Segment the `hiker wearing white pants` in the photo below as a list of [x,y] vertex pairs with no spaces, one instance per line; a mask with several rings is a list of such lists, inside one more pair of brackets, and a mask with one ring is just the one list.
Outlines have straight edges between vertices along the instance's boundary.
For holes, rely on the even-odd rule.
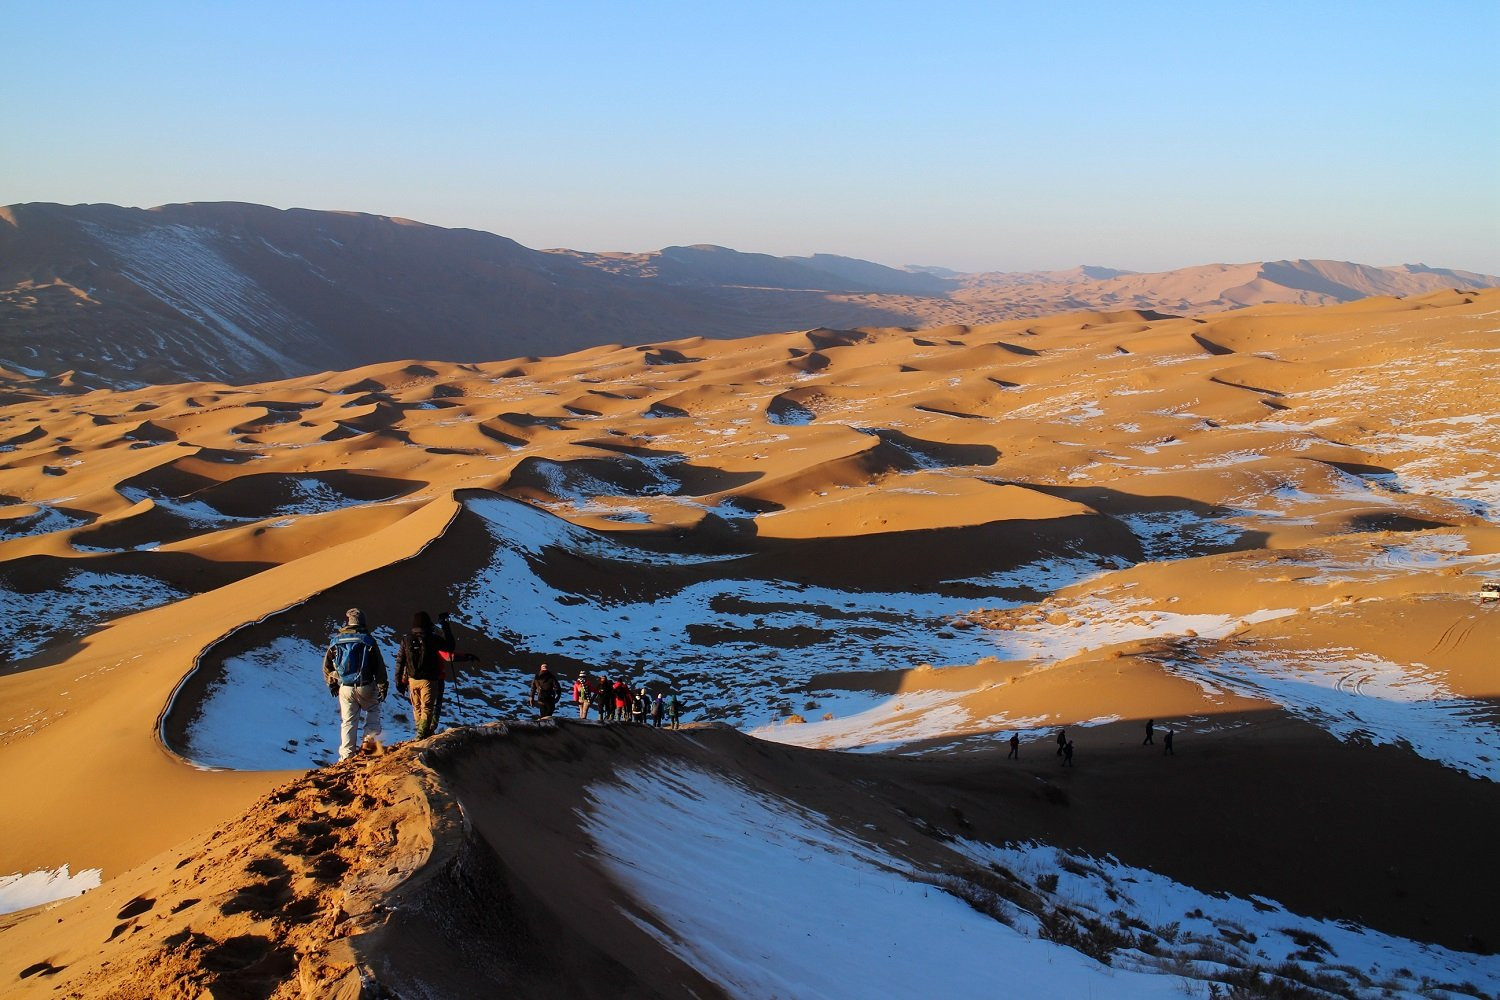
[[363,612],[356,607],[346,611],[346,624],[335,633],[327,648],[323,662],[324,678],[331,694],[339,699],[341,714],[341,738],[339,760],[343,761],[354,754],[361,744],[359,729],[363,721],[364,740],[374,742],[381,734],[380,703],[387,695],[387,673],[379,647],[366,627]]
[[358,686],[339,685],[339,698],[341,713],[341,741],[338,760],[344,760],[353,755],[362,743],[360,732],[362,723],[364,741],[378,741],[383,731],[381,719],[380,705],[383,698],[384,684],[370,684]]

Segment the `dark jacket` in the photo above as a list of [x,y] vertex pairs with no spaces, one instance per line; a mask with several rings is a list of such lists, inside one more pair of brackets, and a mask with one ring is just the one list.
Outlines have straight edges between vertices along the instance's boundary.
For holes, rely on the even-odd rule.
[[453,653],[456,644],[450,627],[446,621],[424,632],[415,626],[403,637],[396,664],[396,681],[398,690],[404,689],[411,680],[425,681],[439,680],[443,678],[444,666],[440,653]]
[[531,696],[533,703],[543,703],[555,705],[560,698],[561,688],[556,676],[549,671],[538,671],[531,684]]

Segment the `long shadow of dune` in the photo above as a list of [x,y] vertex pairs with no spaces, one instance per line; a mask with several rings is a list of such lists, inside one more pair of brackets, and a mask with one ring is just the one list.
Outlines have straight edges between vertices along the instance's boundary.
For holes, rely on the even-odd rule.
[[512,470],[507,483],[507,490],[533,491],[561,500],[587,501],[597,497],[620,496],[704,496],[747,485],[761,478],[762,474],[754,471],[734,472],[690,464],[684,454],[668,451],[609,446],[592,440],[586,446],[617,452],[613,457],[554,460],[532,455],[524,459]]
[[933,468],[946,468],[976,466],[993,466],[999,459],[1001,454],[998,448],[987,444],[960,444],[934,441],[913,437],[900,431],[884,428],[862,428],[855,428],[862,433],[875,435],[884,443],[895,447],[914,456],[922,467]]
[[1194,342],[1208,354],[1216,356],[1230,355],[1236,353],[1233,349],[1213,341],[1197,333],[1190,334]]
[[334,469],[298,474],[265,473],[241,476],[191,494],[187,498],[200,501],[228,516],[245,519],[260,519],[298,513],[320,512],[352,505],[387,502],[412,493],[424,486],[422,482],[347,470]]
[[151,500],[151,508],[82,529],[73,536],[74,547],[84,550],[124,550],[171,543],[237,524],[325,512],[365,504],[386,502],[409,494],[425,485],[416,481],[338,469],[304,473],[263,473],[238,476],[222,482],[177,468],[173,462],[120,483],[116,491],[131,501]]
[[1153,559],[1186,558],[1223,552],[1262,549],[1270,536],[1268,532],[1216,525],[1219,520],[1244,515],[1240,510],[1180,496],[1146,496],[1128,493],[1101,486],[1076,487],[1027,483],[1013,484],[1051,496],[1083,504],[1123,523],[1140,539],[1148,557]]
[[1082,514],[1060,518],[1039,520],[1017,519],[960,527],[829,538],[790,539],[758,538],[753,550],[735,564],[742,573],[818,586],[854,590],[921,590],[960,596],[974,594],[962,581],[1049,559],[1073,558],[1085,553],[1103,560],[1139,561],[1143,555],[1135,536],[1109,517]]
[[0,588],[14,623],[0,638],[0,660],[8,671],[21,671],[55,663],[62,645],[86,636],[115,619],[221,587],[270,568],[264,563],[215,561],[180,552],[130,552],[72,559],[42,554],[26,556],[6,562],[0,569]]

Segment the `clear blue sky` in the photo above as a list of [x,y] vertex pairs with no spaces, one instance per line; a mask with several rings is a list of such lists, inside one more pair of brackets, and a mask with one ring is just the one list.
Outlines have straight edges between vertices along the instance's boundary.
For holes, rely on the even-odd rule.
[[816,3],[615,2],[445,3],[0,3],[9,31],[0,65],[0,200],[139,204],[215,200],[369,212],[498,232],[529,246],[628,251],[704,241],[780,255],[822,252],[970,270],[1054,268],[1090,263],[1147,271],[1215,261],[1323,257],[1381,264],[1408,262],[1500,272],[1500,1],[1407,3]]

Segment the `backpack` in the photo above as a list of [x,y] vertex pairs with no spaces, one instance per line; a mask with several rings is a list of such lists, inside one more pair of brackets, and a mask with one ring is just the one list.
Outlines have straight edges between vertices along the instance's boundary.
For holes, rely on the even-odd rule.
[[407,657],[406,666],[408,679],[425,680],[431,679],[425,663],[425,632],[420,629],[414,629],[407,634]]
[[365,633],[349,633],[337,635],[332,641],[333,663],[340,684],[346,686],[362,686],[373,682],[373,674],[371,650],[374,646],[374,639]]

